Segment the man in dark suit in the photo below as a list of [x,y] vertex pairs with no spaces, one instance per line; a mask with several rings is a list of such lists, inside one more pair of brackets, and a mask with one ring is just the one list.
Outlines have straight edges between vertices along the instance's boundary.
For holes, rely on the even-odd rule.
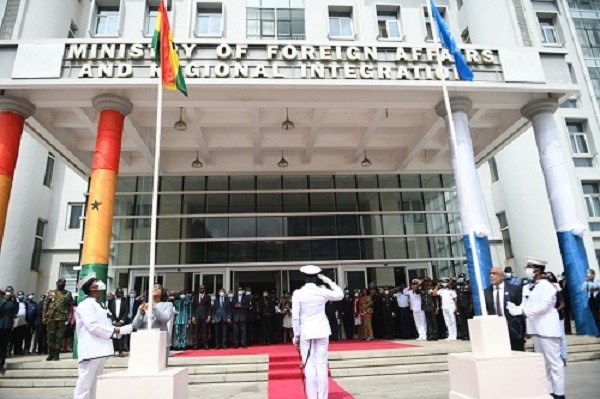
[[221,288],[215,301],[211,316],[212,322],[215,326],[215,333],[216,337],[215,341],[217,350],[221,345],[223,349],[227,349],[227,325],[231,323],[232,315],[231,303],[229,299],[225,294],[225,290]]
[[193,296],[192,305],[193,322],[195,323],[194,334],[194,349],[198,349],[199,330],[202,329],[204,347],[207,351],[209,349],[208,330],[208,323],[210,323],[210,316],[211,302],[210,295],[205,292],[205,286],[200,284],[197,294]]
[[240,347],[240,343],[244,348],[247,348],[246,331],[247,315],[250,305],[250,301],[249,296],[245,295],[245,291],[242,287],[238,287],[238,292],[234,295],[232,304],[233,312],[234,334],[234,348]]
[[259,299],[258,306],[261,322],[261,336],[263,344],[267,345],[271,344],[272,340],[272,324],[275,314],[275,305],[269,296],[269,294],[266,290],[263,294],[263,298]]
[[354,335],[354,327],[355,329],[353,310],[353,299],[348,288],[346,288],[344,292],[344,297],[341,302],[340,305],[342,315],[343,325],[345,335],[346,339],[353,339]]
[[504,278],[504,272],[499,267],[492,267],[490,274],[491,285],[485,289],[486,308],[489,315],[496,315],[505,317],[508,325],[509,334],[511,345],[511,349],[515,351],[524,351],[525,321],[522,315],[516,316],[512,316],[507,309],[507,303],[511,302],[518,306],[522,301],[522,287],[505,283]]
[[[115,297],[109,300],[107,305],[111,316],[112,323],[114,327],[120,327],[126,324],[129,312],[127,300],[123,296],[123,288],[118,288],[115,293]],[[113,345],[115,350],[118,350],[119,354],[119,357],[123,357],[123,351],[125,344],[125,336],[121,336],[121,338],[113,338]]]

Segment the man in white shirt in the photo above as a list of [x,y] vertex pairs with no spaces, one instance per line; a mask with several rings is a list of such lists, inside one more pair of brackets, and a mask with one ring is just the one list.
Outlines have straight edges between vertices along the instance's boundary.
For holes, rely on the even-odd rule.
[[433,295],[441,297],[441,306],[445,323],[448,331],[448,338],[445,340],[452,341],[456,341],[457,337],[456,317],[455,314],[457,310],[456,305],[456,301],[457,295],[455,290],[449,287],[450,279],[446,277],[441,279],[443,280],[435,289]]
[[396,290],[396,292],[394,295],[397,301],[398,309],[398,316],[396,319],[396,336],[402,339],[407,339],[411,338],[411,323],[410,300],[409,296],[404,292],[404,285],[400,285]]
[[516,316],[522,314],[526,315],[527,334],[532,337],[535,352],[542,353],[545,361],[547,378],[551,395],[556,399],[564,399],[564,365],[561,355],[561,344],[562,326],[555,306],[556,302],[557,291],[553,285],[542,277],[547,262],[537,259],[530,258],[527,263],[526,272],[528,279],[534,282],[524,287],[521,307],[509,301],[506,306],[511,315]]
[[[294,335],[293,341],[296,346],[300,346],[305,377],[305,390],[307,399],[328,399],[328,344],[331,330],[328,319],[325,313],[325,304],[329,301],[339,301],[343,298],[344,294],[341,288],[329,278],[321,274],[321,270],[318,266],[306,265],[299,270],[306,275],[306,284],[301,288],[295,291],[292,298],[292,320]],[[330,289],[317,287],[318,278],[328,285]]]
[[414,319],[418,335],[417,341],[427,341],[427,331],[426,324],[425,313],[422,308],[422,304],[420,292],[420,285],[423,282],[417,279],[413,279],[410,287],[407,287],[404,291],[405,295],[409,296],[410,308],[413,314]]

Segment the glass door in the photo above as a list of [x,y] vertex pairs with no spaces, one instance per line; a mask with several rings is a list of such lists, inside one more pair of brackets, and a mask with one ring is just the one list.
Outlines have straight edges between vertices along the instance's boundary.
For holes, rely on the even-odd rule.
[[221,288],[223,288],[223,279],[224,273],[204,272],[193,273],[193,287],[192,291],[195,292],[198,290],[199,285],[204,284],[207,293],[215,293]]
[[345,287],[341,288],[347,288],[351,291],[355,290],[359,290],[367,287],[367,272],[366,268],[362,268],[358,269],[350,270],[345,270]]
[[425,264],[423,265],[407,266],[405,269],[407,285],[414,279],[422,279],[425,277],[432,277],[431,264]]
[[[138,295],[142,295],[146,291],[148,290],[149,284],[149,277],[146,273],[145,275],[134,275],[133,280],[133,286],[136,291]],[[166,277],[165,273],[156,273],[155,276],[155,284],[161,284],[165,288]]]

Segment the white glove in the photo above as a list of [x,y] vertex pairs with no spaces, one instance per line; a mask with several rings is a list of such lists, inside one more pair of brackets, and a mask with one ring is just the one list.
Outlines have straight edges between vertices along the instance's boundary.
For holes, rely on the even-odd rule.
[[293,340],[293,344],[296,346],[300,345],[299,344],[300,338],[299,336],[294,336]]
[[133,329],[132,325],[130,324],[131,325],[127,325],[120,327],[120,334],[123,335],[128,335],[132,333]]
[[319,274],[318,277],[320,279],[324,282],[328,284],[329,284],[333,281],[331,279],[326,276],[322,274]]
[[521,315],[523,314],[523,310],[521,306],[518,306],[511,302],[507,302],[507,304],[506,306],[509,312],[512,316],[516,316]]

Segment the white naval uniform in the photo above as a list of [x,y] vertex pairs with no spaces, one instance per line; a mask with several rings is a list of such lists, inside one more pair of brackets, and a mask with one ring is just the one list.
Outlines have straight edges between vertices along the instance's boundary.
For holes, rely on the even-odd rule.
[[546,280],[539,280],[534,284],[528,285],[523,288],[523,301],[522,305],[523,311],[526,316],[527,334],[533,337],[534,351],[543,354],[545,360],[546,370],[550,393],[557,395],[564,395],[564,364],[561,358],[561,347],[560,343],[561,333],[561,322],[557,311],[555,307],[557,291],[553,285]]
[[405,288],[404,293],[405,295],[409,296],[410,308],[413,313],[413,316],[418,334],[417,340],[427,341],[427,331],[425,314],[422,307],[421,295],[416,293],[409,288]]
[[457,331],[455,311],[456,311],[456,300],[457,296],[456,291],[448,288],[444,288],[438,291],[438,295],[441,299],[441,306],[443,313],[444,320],[449,333],[448,340],[457,340]]
[[328,319],[325,313],[325,304],[329,301],[338,301],[343,299],[344,294],[341,288],[333,282],[328,282],[331,289],[317,287],[314,283],[307,283],[302,288],[295,291],[292,298],[292,316],[294,331],[294,336],[300,336],[300,348],[302,356],[302,361],[305,366],[305,382],[307,399],[328,399],[328,344],[331,331]]
[[77,348],[79,361],[78,372],[78,378],[74,392],[73,399],[94,399],[96,396],[97,377],[103,373],[104,365],[108,357],[112,357],[114,354],[113,343],[111,339],[113,336],[114,328],[107,309],[103,307],[92,297],[88,297],[76,307],[76,326],[78,342]]

